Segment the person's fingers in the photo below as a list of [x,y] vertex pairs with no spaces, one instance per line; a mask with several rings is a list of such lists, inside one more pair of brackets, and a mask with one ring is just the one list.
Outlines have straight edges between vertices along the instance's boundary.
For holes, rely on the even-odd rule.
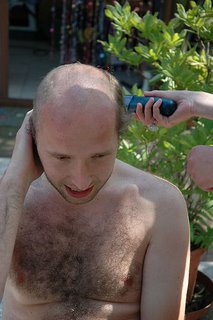
[[155,120],[157,125],[162,126],[167,128],[171,127],[170,118],[170,117],[163,116],[160,112],[160,107],[162,103],[162,101],[163,100],[159,99],[154,103],[153,108],[153,117]]
[[32,115],[33,110],[28,111],[25,115],[25,117],[23,121],[22,125],[25,129],[28,134],[31,134],[31,124],[30,120]]
[[166,97],[168,93],[168,91],[153,90],[151,91],[144,91],[144,96],[149,97],[158,97],[163,98],[161,97]]
[[31,110],[27,112],[25,116],[24,120],[28,121],[29,118],[31,118],[33,111],[34,110]]
[[182,95],[183,97],[183,92],[179,90],[161,90],[154,90],[150,91],[145,91],[144,94],[145,96],[150,97],[155,97],[171,99],[175,100],[179,100]]
[[145,123],[145,119],[143,111],[143,107],[141,103],[138,103],[137,106],[136,111],[136,115],[137,119],[143,122],[144,123]]
[[162,121],[163,123],[163,117],[160,112],[160,107],[162,103],[162,100],[160,99],[156,101],[153,105],[153,118],[157,120],[156,121],[160,124]]
[[162,103],[162,99],[158,99],[154,104],[154,100],[155,99],[151,98],[150,99],[146,104],[144,108],[144,113],[143,111],[143,107],[141,103],[137,103],[136,114],[136,119],[140,121],[144,124],[146,125],[155,124],[168,128],[172,127],[177,121],[175,121],[175,119],[174,115],[173,115],[169,117],[163,116],[160,112],[160,106]]
[[186,161],[187,159],[187,163],[186,166],[187,172],[193,181],[195,181],[196,184],[200,187],[202,187],[199,181],[197,181],[196,176],[196,168],[194,160],[194,155],[196,148],[195,146],[194,148],[192,148],[188,155]]
[[151,97],[147,103],[146,104],[144,108],[145,124],[148,125],[152,124],[156,121],[155,120],[153,117],[153,110],[154,98]]

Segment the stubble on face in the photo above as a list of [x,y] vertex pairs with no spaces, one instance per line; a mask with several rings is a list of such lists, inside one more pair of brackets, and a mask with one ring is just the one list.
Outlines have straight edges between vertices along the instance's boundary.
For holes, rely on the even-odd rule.
[[59,186],[50,179],[46,173],[45,171],[44,173],[46,178],[49,183],[60,195],[65,201],[71,204],[75,205],[79,205],[88,203],[96,199],[99,193],[104,187],[110,178],[111,178],[112,172],[111,172],[105,181],[101,183],[98,183],[94,184],[94,188],[91,193],[86,197],[78,199],[70,196],[66,191],[64,185]]
[[[49,102],[40,112],[39,138],[39,148],[42,152],[44,163],[44,168],[48,166],[49,159],[45,154],[45,145],[52,147],[53,151],[63,150],[62,153],[73,155],[77,157],[82,154],[82,150],[97,150],[93,147],[98,144],[98,152],[104,149],[111,149],[113,145],[117,144],[116,121],[114,102],[108,81],[103,75],[96,72],[91,71],[91,74],[80,73],[80,78],[76,72],[76,77],[72,76],[72,82],[70,82],[70,78],[66,76],[66,73],[61,73],[60,78],[55,83],[55,88],[54,93]],[[92,180],[94,184],[94,188],[88,196],[78,199],[70,195],[66,189],[66,181],[64,185],[60,176],[54,173],[53,167],[45,173],[47,180],[58,193],[67,201],[74,204],[86,203],[92,201],[110,178],[113,170],[114,163],[112,163],[104,168],[105,174]],[[111,145],[107,142],[102,149],[103,141],[112,141]],[[77,136],[76,140],[71,138]],[[97,151],[91,151],[92,154]],[[54,138],[57,143],[54,142]]]

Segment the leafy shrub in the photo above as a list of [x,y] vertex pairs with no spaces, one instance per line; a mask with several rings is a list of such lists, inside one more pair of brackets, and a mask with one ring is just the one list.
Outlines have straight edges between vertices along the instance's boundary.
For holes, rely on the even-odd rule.
[[[197,5],[194,1],[190,2],[191,7],[187,12],[181,4],[177,4],[177,11],[174,18],[167,24],[158,18],[157,14],[152,14],[148,12],[142,17],[132,10],[128,2],[123,7],[116,1],[114,6],[108,4],[105,14],[111,21],[114,31],[109,37],[107,42],[100,41],[106,52],[115,56],[121,61],[141,71],[142,76],[143,65],[148,65],[151,70],[150,86],[161,89],[204,91],[213,93],[213,58],[212,54],[213,36],[213,8],[210,0],[205,0],[203,5]],[[138,122],[134,121],[122,138],[118,158],[136,167],[149,171],[170,181],[179,187],[185,197],[188,206],[191,234],[191,242],[193,246],[210,247],[213,243],[213,228],[211,224],[213,220],[213,204],[212,193],[208,193],[201,190],[191,181],[186,171],[186,157],[191,148],[197,145],[213,145],[213,130],[212,121],[205,119],[194,119],[194,120],[182,123],[170,129],[160,128],[158,132],[152,132]],[[135,84],[132,89],[132,94],[143,95],[142,90]]]

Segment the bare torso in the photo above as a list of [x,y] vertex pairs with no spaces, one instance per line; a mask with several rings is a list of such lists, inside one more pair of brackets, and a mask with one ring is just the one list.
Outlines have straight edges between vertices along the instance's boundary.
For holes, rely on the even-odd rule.
[[[31,186],[26,199],[26,203],[16,242],[11,268],[4,295],[4,320],[82,320],[103,320],[107,319],[118,320],[138,320],[140,316],[140,303],[142,280],[142,270],[147,248],[149,244],[155,219],[154,199],[150,198],[150,193],[157,180],[157,185],[162,183],[160,179],[120,163],[110,182],[106,184],[94,200],[86,205],[74,207],[61,198],[53,188],[41,179]],[[137,188],[138,182],[143,180],[140,184],[147,187]]]

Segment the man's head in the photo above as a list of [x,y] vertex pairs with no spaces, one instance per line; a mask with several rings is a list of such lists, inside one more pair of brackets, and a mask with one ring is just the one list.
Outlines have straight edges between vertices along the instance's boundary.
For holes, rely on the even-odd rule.
[[[74,63],[76,64],[71,64],[60,66],[56,68],[49,72],[46,76],[41,82],[37,90],[36,96],[34,100],[33,107],[33,121],[35,132],[36,133],[38,124],[39,112],[47,103],[49,101],[55,101],[55,99],[60,97],[66,90],[70,90],[76,83],[83,82],[84,84],[82,88],[95,89],[95,85],[99,83],[99,90],[101,86],[101,90],[108,88],[110,91],[110,97],[115,105],[116,119],[116,129],[119,136],[126,128],[130,118],[126,115],[125,110],[123,99],[122,90],[120,85],[117,79],[107,71],[88,65],[78,63]],[[93,76],[96,79],[92,79]]]
[[68,202],[79,204],[85,203],[93,199],[98,192],[108,180],[113,170],[118,144],[118,137],[124,122],[125,115],[122,109],[123,105],[121,90],[119,85],[115,78],[103,71],[94,67],[80,64],[72,64],[59,67],[50,72],[41,83],[38,89],[34,103],[33,122],[35,129],[35,135],[38,151],[47,177],[50,182]]

